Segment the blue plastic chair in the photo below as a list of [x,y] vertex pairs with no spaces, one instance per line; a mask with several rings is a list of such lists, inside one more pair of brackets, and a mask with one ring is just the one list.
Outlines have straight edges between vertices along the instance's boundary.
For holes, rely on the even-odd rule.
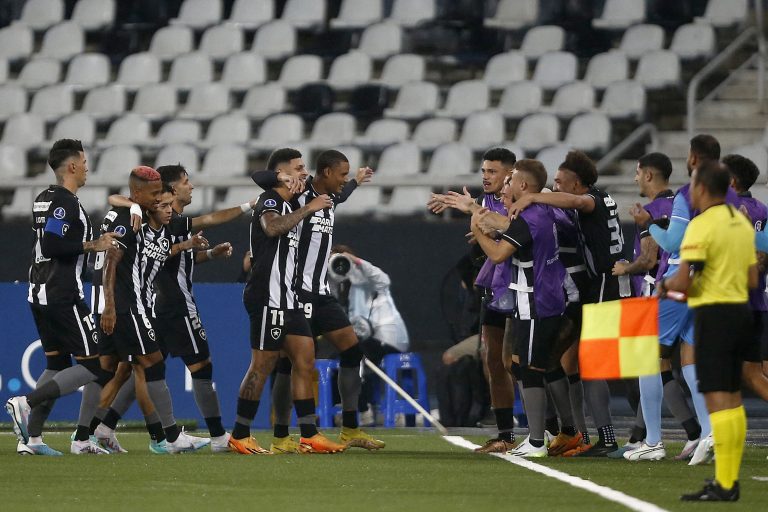
[[341,413],[341,407],[335,406],[333,398],[333,374],[339,370],[339,364],[338,360],[332,359],[316,359],[315,366],[319,373],[318,386],[318,394],[317,413],[320,426],[324,428],[334,427],[334,415]]
[[[390,354],[385,356],[382,363],[384,372],[414,398],[425,410],[429,411],[429,401],[427,392],[426,377],[420,356],[414,353],[402,353],[400,354]],[[385,427],[395,427],[395,415],[399,413],[406,414],[418,414],[417,410],[399,395],[391,387],[387,385],[385,396]],[[429,422],[425,420],[424,425],[429,427]]]

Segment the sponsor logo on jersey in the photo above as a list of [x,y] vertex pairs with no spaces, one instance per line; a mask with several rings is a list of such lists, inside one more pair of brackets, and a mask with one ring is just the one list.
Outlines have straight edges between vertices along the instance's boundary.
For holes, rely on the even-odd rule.
[[69,224],[65,223],[63,223],[61,228],[62,232],[62,236],[66,235],[67,232],[69,228]]
[[270,332],[271,335],[274,340],[278,340],[281,334],[281,329],[277,328],[273,328]]
[[264,205],[265,207],[272,208],[276,207],[277,204],[276,200],[272,199],[267,199],[266,201],[265,199]]
[[160,238],[157,242],[153,241],[147,243],[142,249],[142,255],[160,262],[164,262],[170,254],[169,246],[169,241],[164,238]]
[[39,202],[34,202],[33,205],[33,212],[47,212],[51,204],[51,201],[41,201]]
[[126,234],[126,230],[125,226],[119,225],[114,228],[114,232],[120,235],[120,236],[124,236]]
[[53,216],[57,219],[62,219],[66,216],[66,212],[64,208],[62,207],[58,207],[53,211]]
[[111,211],[107,213],[105,217],[105,220],[109,222],[113,221],[117,218],[117,214],[118,215],[116,211]]
[[333,234],[333,220],[322,216],[318,217],[314,216],[309,218],[309,222],[312,226],[311,231],[314,232],[318,232],[322,233]]

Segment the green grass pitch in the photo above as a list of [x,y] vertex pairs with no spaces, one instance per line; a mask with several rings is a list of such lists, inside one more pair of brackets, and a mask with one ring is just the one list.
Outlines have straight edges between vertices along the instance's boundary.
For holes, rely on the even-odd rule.
[[[176,512],[209,511],[382,511],[547,511],[578,510],[582,512],[628,510],[618,504],[499,459],[473,453],[450,444],[435,434],[402,429],[376,431],[376,435],[387,442],[387,448],[374,454],[358,449],[335,455],[248,456],[202,453],[158,456],[148,453],[146,434],[122,433],[119,440],[130,453],[124,455],[43,457],[17,455],[15,436],[0,433],[0,511],[170,511]],[[617,460],[537,459],[533,461],[588,479],[672,511],[728,508],[731,512],[765,510],[768,505],[768,447],[747,447],[741,473],[742,499],[737,504],[684,504],[678,501],[680,493],[698,489],[704,478],[713,476],[714,466],[691,467],[671,459],[657,463],[633,463]],[[45,436],[49,446],[68,452],[70,434],[54,433]],[[257,439],[268,446],[269,432],[256,432]],[[669,454],[678,454],[681,444],[673,443],[668,446]],[[483,438],[469,436],[469,440],[479,443]]]

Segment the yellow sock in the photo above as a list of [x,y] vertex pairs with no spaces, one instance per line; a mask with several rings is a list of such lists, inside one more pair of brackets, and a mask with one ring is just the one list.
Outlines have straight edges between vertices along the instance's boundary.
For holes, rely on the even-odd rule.
[[746,431],[746,418],[744,408],[742,407],[724,410],[710,414],[710,418],[714,440],[715,462],[715,477],[720,486],[726,489],[731,489],[738,477]]

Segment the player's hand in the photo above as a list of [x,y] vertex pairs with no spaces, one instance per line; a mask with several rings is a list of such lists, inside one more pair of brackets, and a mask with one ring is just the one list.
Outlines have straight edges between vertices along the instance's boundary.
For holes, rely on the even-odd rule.
[[333,207],[333,203],[329,195],[323,194],[313,198],[308,205],[311,211],[314,212]]
[[630,215],[632,216],[636,224],[642,228],[646,228],[652,219],[652,218],[649,212],[639,203],[635,203],[629,210]]
[[202,236],[202,230],[189,239],[189,248],[196,250],[207,250],[209,247],[209,243],[207,239]]
[[101,235],[98,239],[94,241],[94,252],[99,252],[113,250],[118,248],[118,242],[114,239],[122,237],[119,233],[113,232],[108,232]]
[[467,239],[467,243],[471,245],[476,245],[477,241],[474,233],[473,232],[469,232],[465,234],[465,238]]
[[229,242],[225,242],[217,245],[211,250],[211,256],[215,259],[228,258],[233,254],[233,248]]
[[445,195],[445,204],[449,207],[454,208],[466,214],[471,213],[472,204],[474,203],[474,200],[468,191],[466,185],[463,189],[463,193],[459,193],[454,191],[448,191]]
[[628,262],[624,261],[617,261],[614,265],[612,269],[612,275],[615,276],[622,276],[626,275],[626,269],[628,265]]
[[297,177],[280,172],[277,176],[278,181],[284,183],[288,189],[292,194],[298,194],[304,191],[305,183]]
[[373,176],[374,172],[370,167],[364,167],[358,169],[355,179],[359,185],[370,182]]
[[143,212],[141,206],[135,203],[130,207],[131,219],[131,225],[134,233],[137,233],[141,228],[143,221]]
[[496,216],[486,208],[482,208],[475,212],[472,217],[477,220],[476,221],[477,226],[482,233],[488,235],[498,231],[499,227],[496,221]]
[[430,199],[426,204],[428,209],[433,213],[438,214],[444,212],[448,207],[445,201],[445,195],[433,193]]
[[524,195],[512,204],[508,209],[509,218],[514,219],[518,217],[522,211],[529,207],[532,203],[531,195]]
[[110,335],[114,332],[114,328],[116,323],[116,315],[114,307],[105,307],[104,311],[100,316],[100,325],[102,330],[105,334]]

